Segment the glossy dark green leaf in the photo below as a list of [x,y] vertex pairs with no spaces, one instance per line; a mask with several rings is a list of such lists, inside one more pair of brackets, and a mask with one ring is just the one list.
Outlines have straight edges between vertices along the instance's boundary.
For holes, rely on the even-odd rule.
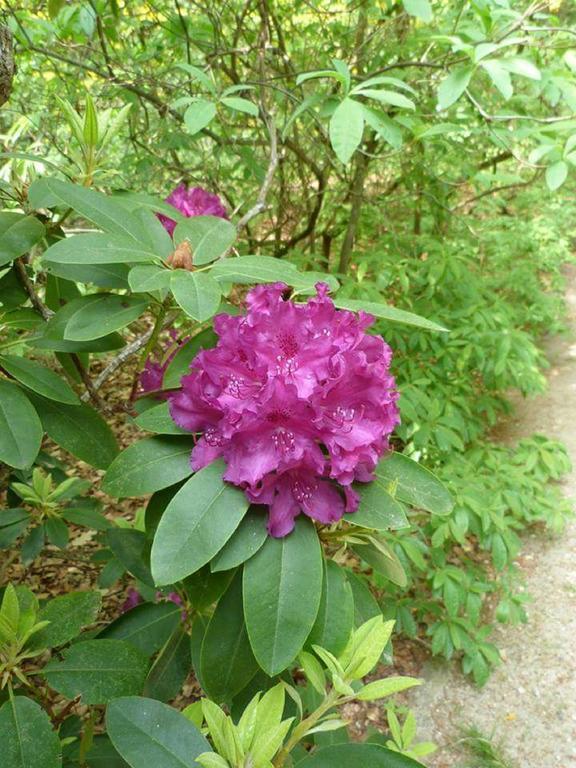
[[181,620],[182,608],[171,601],[155,603],[144,603],[123,614],[102,630],[98,638],[124,640],[130,643],[147,655],[150,656],[160,650],[166,643],[175,630]]
[[360,494],[360,503],[357,511],[345,515],[344,519],[354,525],[377,530],[398,529],[409,527],[409,523],[403,507],[386,489],[385,485],[377,479],[371,483],[359,485],[357,489]]
[[352,589],[346,577],[345,571],[333,561],[329,560],[325,562],[325,571],[322,589],[322,595],[317,617],[307,642],[308,645],[319,645],[337,656],[341,654],[347,644],[354,626],[354,603]]
[[152,572],[157,584],[162,585],[174,583],[193,573],[211,560],[221,549],[235,531],[248,509],[248,502],[243,492],[222,480],[224,469],[223,462],[217,460],[193,476],[174,497],[166,509],[158,527],[152,549]]
[[113,264],[74,264],[62,263],[47,261],[44,257],[43,265],[49,275],[77,283],[92,284],[104,288],[117,288],[124,289],[128,288],[128,277],[129,267],[123,263]]
[[174,242],[178,244],[186,240],[190,244],[193,257],[193,262],[195,266],[203,265],[213,261],[223,256],[233,244],[236,238],[236,228],[229,220],[219,217],[207,215],[190,217],[178,224],[174,232]]
[[249,511],[240,524],[237,529],[222,549],[213,559],[211,563],[211,569],[213,573],[232,569],[245,562],[257,552],[264,543],[268,535],[267,528],[267,517],[265,513],[256,511]]
[[152,698],[167,701],[176,698],[191,670],[190,639],[183,626],[179,623],[154,661],[146,679],[143,694]]
[[8,263],[28,252],[42,237],[45,232],[44,226],[35,216],[24,216],[20,214],[11,212],[0,212],[0,266]]
[[340,744],[320,749],[296,764],[298,768],[422,768],[422,764],[397,752],[375,744],[360,744],[351,743],[347,744]]
[[375,472],[377,479],[387,485],[392,484],[396,498],[415,507],[426,510],[439,515],[449,514],[454,506],[454,502],[450,493],[444,485],[434,474],[418,463],[402,454],[396,453],[391,453],[380,461]]
[[407,579],[406,574],[397,556],[390,547],[382,541],[378,547],[375,543],[359,544],[354,544],[351,548],[357,555],[375,570],[398,586],[403,587],[407,586]]
[[350,570],[347,570],[346,575],[352,590],[354,605],[354,623],[355,627],[359,627],[367,621],[375,616],[381,615],[382,611],[378,603],[369,588],[364,578]]
[[244,566],[244,609],[249,638],[255,656],[263,670],[272,675],[281,672],[293,661],[303,646],[316,620],[321,598],[323,572],[321,548],[315,527],[306,519],[299,517],[294,532],[280,539],[269,537],[262,548]]
[[6,701],[0,709],[0,741],[2,752],[2,768],[60,768],[62,761],[60,743],[57,733],[53,729],[48,715],[37,703],[23,696],[18,696],[13,699]]
[[10,466],[21,469],[31,466],[40,449],[43,433],[42,425],[35,408],[19,386],[4,379],[0,379],[0,462],[4,462]]
[[58,241],[47,249],[42,257],[45,264],[85,265],[83,266],[147,263],[159,262],[159,257],[147,242],[141,242],[117,235],[97,233],[75,235]]
[[434,322],[415,314],[380,303],[368,301],[343,298],[337,296],[334,300],[335,305],[339,308],[348,309],[355,312],[364,311],[378,317],[394,323],[418,327],[428,330],[444,332],[448,332],[448,330]]
[[58,517],[49,517],[45,523],[45,527],[47,543],[52,545],[61,549],[65,549],[69,542],[69,531],[65,522]]
[[70,315],[64,331],[64,340],[79,341],[88,341],[106,336],[115,331],[125,328],[144,313],[149,303],[148,298],[99,293],[84,297],[76,305],[75,311]]
[[7,549],[24,533],[32,521],[32,517],[26,510],[20,509],[13,509],[0,511],[0,549]]
[[120,335],[116,333],[90,341],[72,341],[64,338],[65,329],[70,318],[83,303],[83,298],[79,297],[67,302],[64,306],[57,310],[55,315],[45,324],[42,334],[30,340],[29,345],[38,348],[70,353],[83,352],[102,352],[120,348],[124,345],[124,341]]
[[68,650],[64,651],[62,660],[52,660],[42,671],[50,686],[71,700],[80,695],[84,704],[104,704],[120,696],[135,695],[142,690],[148,669],[148,658],[130,643],[120,640],[103,639],[105,640],[90,640],[74,644]]
[[113,527],[107,530],[106,537],[107,542],[115,557],[124,567],[128,572],[148,586],[154,586],[149,566],[150,558],[150,543],[144,532],[129,528]]
[[96,735],[93,740],[92,744],[85,758],[87,768],[129,768],[129,764],[124,761],[116,750],[107,736],[103,735]]
[[183,581],[183,585],[189,600],[194,610],[201,612],[209,608],[222,596],[227,589],[234,575],[235,571],[231,570],[214,573],[211,572],[209,565],[205,565]]
[[170,284],[175,300],[187,315],[200,322],[207,320],[217,313],[220,305],[221,291],[219,284],[211,275],[203,272],[191,272],[181,269],[177,269],[172,274]]
[[136,425],[144,430],[160,434],[179,435],[190,434],[181,428],[175,423],[171,417],[168,402],[163,402],[148,409],[139,415],[135,420]]
[[112,702],[107,708],[106,719],[107,732],[116,749],[132,768],[199,768],[195,758],[204,752],[212,751],[208,742],[191,722],[176,710],[155,700],[137,697],[126,697]]
[[223,259],[216,263],[209,272],[218,281],[242,284],[261,283],[272,283],[280,280],[294,286],[302,281],[303,276],[294,265],[286,261],[267,256],[253,256],[249,255],[238,257]]
[[26,358],[3,354],[0,358],[0,365],[13,377],[30,389],[50,399],[69,404],[79,404],[79,399],[64,378],[58,375],[48,368],[32,360]]
[[155,437],[145,439],[133,444],[117,456],[109,468],[102,486],[103,490],[110,495],[120,497],[139,496],[156,491],[174,484],[191,474],[190,455],[193,444],[191,438],[165,437]]
[[133,292],[146,292],[162,290],[168,288],[170,283],[171,273],[169,269],[164,268],[154,265],[137,265],[131,269],[128,276],[128,280],[130,287]]
[[99,469],[106,469],[118,453],[118,448],[115,437],[107,423],[94,409],[87,405],[69,405],[49,400],[35,395],[31,396],[41,418],[42,425],[52,440],[76,457]]
[[47,626],[31,637],[27,647],[35,649],[58,647],[67,643],[79,635],[83,627],[90,625],[96,620],[101,606],[101,596],[99,592],[93,591],[77,591],[51,599],[39,612],[38,621],[50,621]]
[[228,702],[246,686],[259,669],[258,665],[251,648],[245,624],[242,600],[242,574],[238,572],[225,594],[220,600],[207,628],[202,645],[200,665],[203,686],[208,696],[217,703]]

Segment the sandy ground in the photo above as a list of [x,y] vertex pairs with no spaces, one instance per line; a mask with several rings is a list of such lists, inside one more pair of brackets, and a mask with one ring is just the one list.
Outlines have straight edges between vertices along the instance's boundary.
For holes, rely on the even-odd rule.
[[[525,586],[534,599],[529,606],[529,624],[518,627],[498,627],[492,636],[502,653],[504,661],[481,691],[474,687],[451,665],[436,661],[427,662],[422,673],[427,683],[414,691],[409,700],[417,715],[419,740],[433,739],[440,749],[426,761],[430,768],[464,768],[469,762],[458,743],[462,727],[474,725],[499,744],[510,765],[516,768],[576,768],[576,525],[573,521],[560,538],[548,539],[536,535],[528,536],[522,560],[531,562]],[[576,274],[571,274],[568,290],[569,331],[546,342],[545,347],[551,364],[548,393],[540,397],[518,403],[514,420],[505,426],[505,440],[510,441],[538,432],[560,439],[569,450],[575,469],[564,483],[566,496],[576,499]]]

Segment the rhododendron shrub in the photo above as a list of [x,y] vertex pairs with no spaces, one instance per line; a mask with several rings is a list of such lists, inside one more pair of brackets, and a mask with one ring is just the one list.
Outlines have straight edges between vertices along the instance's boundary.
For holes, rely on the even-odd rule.
[[356,512],[360,496],[351,483],[373,481],[376,464],[389,447],[389,436],[399,420],[396,385],[390,371],[392,352],[382,338],[366,333],[375,320],[370,314],[338,310],[327,294],[327,284],[317,284],[317,296],[301,305],[284,297],[291,291],[284,282],[252,288],[246,299],[247,311],[244,316],[217,315],[213,326],[219,338],[216,348],[201,351],[191,363],[191,373],[182,379],[182,390],[170,398],[170,413],[180,427],[201,435],[192,451],[191,466],[196,472],[221,456],[226,464],[225,480],[243,489],[249,501],[269,507],[268,531],[274,536],[284,536],[293,530],[295,517],[302,512],[321,524],[335,523],[347,512]]
[[[219,197],[200,187],[189,188],[184,184],[179,184],[168,196],[165,201],[178,210],[183,216],[187,218],[204,215],[209,215],[227,219],[228,217],[226,210]],[[176,221],[163,214],[158,214],[158,217],[169,234],[173,235],[176,225]]]

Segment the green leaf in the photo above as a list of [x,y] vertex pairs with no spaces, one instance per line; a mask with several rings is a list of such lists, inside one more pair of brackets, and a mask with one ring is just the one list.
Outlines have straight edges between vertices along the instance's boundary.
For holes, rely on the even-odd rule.
[[154,766],[161,768],[197,768],[196,757],[202,753],[211,751],[210,745],[197,728],[185,717],[176,710],[155,700],[137,697],[119,698],[108,706],[106,714],[106,722],[107,732],[116,749],[132,768],[150,768]]
[[221,99],[221,103],[233,110],[248,114],[257,118],[259,112],[258,106],[246,99],[239,97],[225,97]]
[[394,452],[383,458],[379,463],[375,472],[377,479],[386,484],[393,484],[395,488],[395,495],[399,500],[415,507],[440,515],[448,514],[452,511],[454,504],[453,498],[441,481],[437,479],[435,475],[417,462],[402,454]]
[[0,212],[0,266],[8,263],[28,252],[43,236],[45,232],[44,226],[35,216],[24,216],[20,214],[11,212]]
[[470,66],[464,66],[452,70],[447,77],[443,80],[438,89],[438,107],[443,110],[448,108],[457,101],[469,85],[474,69]]
[[550,190],[554,191],[563,185],[566,180],[568,173],[568,166],[566,162],[563,161],[559,161],[547,167],[545,176],[547,185]]
[[44,429],[53,441],[76,457],[99,469],[106,469],[117,455],[118,451],[116,440],[110,428],[104,419],[92,408],[84,404],[76,406],[53,401],[35,395],[30,397],[36,406]]
[[353,99],[347,98],[338,105],[331,118],[329,126],[330,141],[336,155],[343,164],[347,164],[361,143],[364,129],[364,112],[361,104]]
[[371,537],[371,543],[363,544],[355,544],[350,547],[358,556],[379,573],[387,578],[395,584],[401,587],[407,586],[407,576],[396,554],[384,542],[380,541],[376,544],[376,540]]
[[112,700],[121,696],[134,695],[142,690],[148,667],[148,658],[128,642],[120,640],[92,640],[76,643],[63,653],[62,661],[53,659],[42,671],[50,686],[71,700],[81,695],[83,704],[88,705],[105,704]]
[[218,703],[228,702],[246,686],[258,671],[258,664],[253,654],[247,634],[242,603],[242,574],[238,573],[219,602],[207,628],[202,645],[200,662],[203,687],[210,698]]
[[38,621],[46,621],[50,622],[47,626],[32,636],[27,645],[28,648],[36,649],[51,648],[64,645],[79,635],[83,627],[92,624],[96,619],[101,606],[101,596],[99,592],[93,591],[77,591],[51,599],[39,612]]
[[118,497],[141,496],[165,488],[178,482],[191,474],[190,457],[192,442],[190,438],[154,437],[145,439],[131,445],[116,457],[109,468],[101,488],[110,495]]
[[509,72],[502,65],[501,61],[491,59],[482,61],[481,65],[485,70],[487,72],[493,83],[503,96],[506,101],[513,95],[513,88]]
[[45,711],[34,701],[22,696],[18,696],[10,700],[6,701],[0,709],[0,743],[2,747],[2,768],[60,768],[62,761],[60,742],[57,734],[53,729],[49,718]]
[[186,679],[190,673],[192,666],[190,646],[190,639],[183,626],[180,622],[154,661],[146,680],[143,693],[151,698],[168,701],[174,698],[179,694]]
[[148,586],[153,587],[154,583],[151,576],[149,565],[149,542],[144,532],[130,528],[111,527],[106,531],[106,540],[116,558],[130,574]]
[[50,399],[69,404],[79,404],[78,397],[65,380],[49,369],[32,360],[15,356],[3,355],[0,359],[0,363],[3,369],[20,382],[30,389]]
[[536,65],[531,61],[527,59],[518,57],[509,57],[500,60],[500,64],[511,73],[530,79],[538,81],[542,79],[542,74]]
[[128,281],[131,291],[139,293],[163,290],[169,287],[171,275],[171,271],[167,269],[154,265],[136,265],[130,271],[128,277]]
[[136,217],[131,214],[121,205],[105,195],[94,190],[65,181],[48,177],[43,177],[32,184],[29,190],[29,201],[35,208],[50,207],[61,205],[72,208],[82,216],[88,219],[107,232],[138,241],[141,237],[141,225]]
[[198,100],[189,106],[184,115],[184,122],[189,132],[194,135],[202,130],[212,121],[216,114],[216,105],[212,102],[204,100]]
[[36,411],[30,401],[17,385],[0,378],[0,461],[16,468],[23,469],[31,466],[40,449],[43,433],[42,425]]
[[212,573],[229,570],[238,566],[250,559],[263,545],[267,537],[266,516],[256,511],[249,511],[229,540],[211,562],[211,569]]
[[158,585],[173,584],[198,570],[216,555],[236,530],[247,510],[248,502],[243,492],[237,488],[223,481],[222,476],[225,470],[223,462],[218,460],[198,472],[181,488],[168,505],[160,522],[153,543],[151,559],[153,576]]
[[174,232],[174,241],[177,245],[185,240],[190,244],[194,266],[198,266],[209,263],[223,256],[233,244],[237,236],[236,227],[229,221],[221,217],[206,215],[189,217],[177,225]]
[[122,329],[138,318],[146,309],[149,303],[147,298],[98,293],[84,297],[76,303],[74,312],[70,315],[64,331],[64,338],[73,341],[88,341],[106,336],[114,331]]
[[355,300],[337,296],[334,300],[336,307],[350,310],[356,312],[362,310],[375,316],[389,321],[395,323],[418,327],[428,330],[448,332],[447,329],[427,319],[415,314],[379,303],[375,302],[360,300]]
[[380,102],[401,108],[413,110],[415,109],[415,105],[413,101],[402,94],[393,91],[382,89],[363,89],[358,91],[357,90],[357,95],[363,96]]
[[204,611],[217,602],[227,589],[234,575],[235,571],[231,570],[223,572],[211,573],[210,567],[206,565],[184,580],[183,585],[191,605],[195,611],[200,612]]
[[397,752],[375,744],[344,743],[326,747],[314,752],[310,755],[297,763],[297,768],[422,768],[422,764]]
[[165,372],[163,379],[163,387],[167,389],[176,388],[180,386],[181,377],[190,372],[190,363],[200,350],[214,347],[218,341],[218,337],[211,328],[207,328],[194,336],[187,342],[180,347],[169,364]]
[[177,268],[172,274],[170,284],[175,300],[187,315],[200,322],[207,320],[217,313],[220,306],[221,289],[217,282],[211,275],[200,272],[190,272]]
[[409,523],[402,505],[388,492],[383,484],[376,480],[371,483],[357,487],[360,493],[360,503],[358,508],[355,512],[344,515],[344,519],[351,524],[376,530],[399,529],[409,527]]
[[298,658],[307,679],[317,692],[324,698],[326,691],[326,677],[322,666],[316,657],[306,651],[302,651]]
[[27,343],[32,347],[70,353],[83,352],[102,352],[117,349],[124,345],[124,341],[119,334],[114,333],[102,338],[91,341],[77,342],[64,339],[64,333],[69,319],[75,312],[77,308],[83,304],[83,298],[80,297],[67,302],[44,326],[44,331],[41,336],[32,339]]
[[349,640],[354,624],[354,601],[351,587],[347,580],[344,570],[333,561],[329,560],[325,562],[325,573],[323,583],[321,600],[317,618],[307,641],[307,645],[318,645],[337,656],[343,651]]
[[135,241],[126,237],[101,233],[89,233],[74,235],[58,241],[48,248],[43,255],[42,260],[48,269],[52,264],[81,265],[91,266],[96,265],[126,264],[144,262],[160,262],[160,257],[148,243]]
[[422,680],[410,677],[398,676],[393,676],[369,683],[362,688],[356,693],[356,698],[361,701],[372,701],[380,699],[422,684]]
[[142,429],[159,434],[178,435],[189,434],[175,423],[171,417],[168,402],[164,402],[146,410],[135,419],[135,424]]
[[144,603],[123,614],[100,632],[99,638],[123,640],[129,642],[149,657],[158,651],[164,646],[179,624],[181,619],[182,608],[171,601],[156,603]]
[[317,533],[312,523],[300,516],[293,532],[281,539],[269,537],[262,548],[246,564],[244,570],[244,609],[249,638],[254,654],[260,665],[268,674],[274,675],[284,670],[296,657],[302,648],[316,620],[321,599],[323,571],[321,550]]
[[409,15],[414,16],[426,23],[431,21],[433,17],[432,9],[429,0],[402,0],[403,5],[405,10]]

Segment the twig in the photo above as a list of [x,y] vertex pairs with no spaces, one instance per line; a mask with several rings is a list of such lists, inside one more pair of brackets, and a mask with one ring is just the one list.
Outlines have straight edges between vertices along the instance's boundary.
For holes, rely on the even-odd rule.
[[250,220],[266,209],[266,201],[274,176],[278,163],[277,133],[274,119],[271,117],[266,121],[268,126],[270,138],[270,157],[267,171],[259,192],[255,205],[251,208],[242,216],[237,225],[238,232],[244,228]]
[[15,264],[19,279],[24,287],[33,306],[41,315],[44,320],[48,321],[55,313],[47,307],[36,294],[34,286],[27,273],[25,264],[22,257],[20,257],[15,260]]

